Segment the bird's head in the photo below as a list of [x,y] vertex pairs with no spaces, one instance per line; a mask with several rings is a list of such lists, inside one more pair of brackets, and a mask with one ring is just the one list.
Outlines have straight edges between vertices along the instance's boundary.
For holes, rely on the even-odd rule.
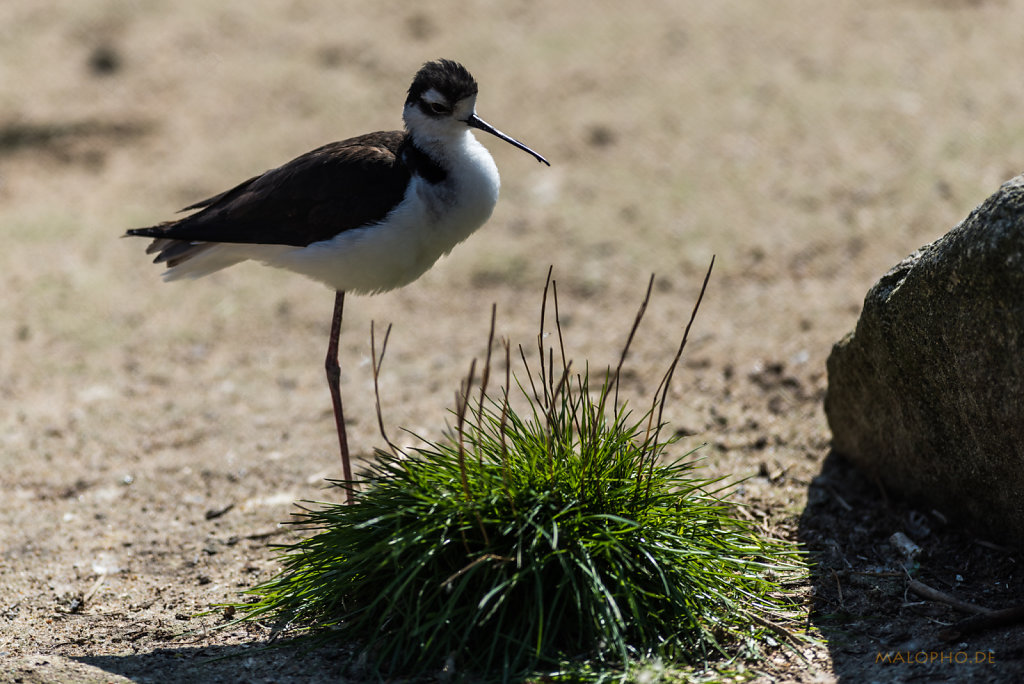
[[450,141],[463,134],[468,127],[485,131],[533,155],[538,161],[550,165],[546,159],[517,140],[499,131],[476,115],[475,106],[478,89],[477,83],[467,69],[457,62],[443,59],[425,63],[417,73],[409,89],[403,115],[406,126],[415,141],[425,144]]

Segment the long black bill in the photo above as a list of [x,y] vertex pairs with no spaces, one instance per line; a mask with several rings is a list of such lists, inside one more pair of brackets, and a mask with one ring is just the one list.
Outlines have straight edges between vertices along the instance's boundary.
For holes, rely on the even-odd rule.
[[542,156],[519,141],[501,132],[483,120],[473,113],[466,122],[470,126],[489,133],[534,156],[538,161],[550,166],[550,163]]

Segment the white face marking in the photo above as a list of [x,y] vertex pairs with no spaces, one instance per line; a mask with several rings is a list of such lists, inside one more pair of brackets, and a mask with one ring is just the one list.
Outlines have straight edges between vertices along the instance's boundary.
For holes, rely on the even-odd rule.
[[476,96],[471,96],[458,101],[455,105],[453,111],[454,118],[460,121],[466,121],[475,111],[475,106]]
[[434,88],[431,88],[423,94],[422,98],[426,103],[440,105],[447,107],[449,104],[446,97]]
[[[452,152],[444,147],[455,144],[465,136],[471,135],[465,121],[474,113],[476,96],[469,96],[455,103],[451,115],[432,116],[425,113],[417,103],[409,103],[402,114],[407,128],[413,135],[417,142],[424,150],[429,151],[437,158],[445,158]],[[430,89],[423,94],[420,101],[429,104],[438,102],[447,107],[451,104],[438,90]]]

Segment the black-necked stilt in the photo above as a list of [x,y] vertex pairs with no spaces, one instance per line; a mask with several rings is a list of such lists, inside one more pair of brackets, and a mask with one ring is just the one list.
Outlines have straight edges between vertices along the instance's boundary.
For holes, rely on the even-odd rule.
[[126,235],[154,238],[145,252],[156,254],[155,263],[167,263],[164,280],[199,277],[248,259],[300,273],[330,285],[336,293],[326,364],[346,481],[352,481],[339,381],[338,345],[345,292],[378,293],[411,283],[489,219],[499,194],[499,175],[492,157],[471,133],[472,127],[486,131],[548,163],[541,155],[486,123],[474,112],[478,84],[463,66],[447,59],[426,63],[413,78],[403,111],[405,130],[371,133],[323,146],[186,209],[198,211],[182,219],[146,228],[128,230]]

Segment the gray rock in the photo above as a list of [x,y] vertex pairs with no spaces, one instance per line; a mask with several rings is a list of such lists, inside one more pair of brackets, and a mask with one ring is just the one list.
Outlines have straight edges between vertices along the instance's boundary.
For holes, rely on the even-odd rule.
[[946,236],[908,256],[869,290],[856,329],[835,345],[827,362],[829,380],[824,408],[833,434],[833,451],[846,456],[895,493],[981,525],[992,541],[1024,547],[1024,175],[1006,183]]

